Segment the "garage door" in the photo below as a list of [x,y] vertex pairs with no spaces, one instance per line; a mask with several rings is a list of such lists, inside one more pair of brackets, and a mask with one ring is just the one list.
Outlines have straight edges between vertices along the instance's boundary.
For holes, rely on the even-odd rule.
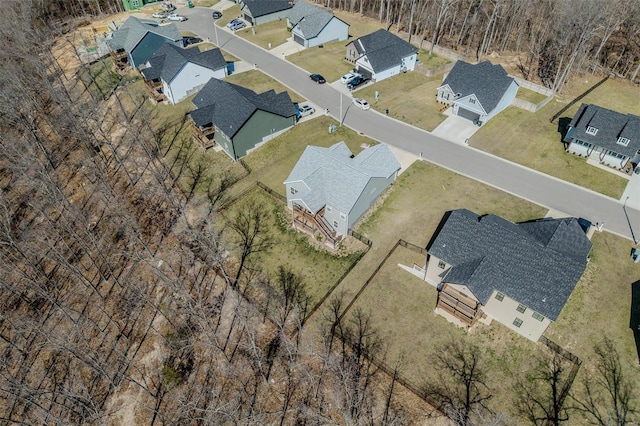
[[358,67],[357,72],[363,76],[364,77],[370,79],[372,78],[372,73],[368,70],[361,67]]
[[470,120],[474,122],[478,121],[480,119],[480,115],[476,113],[466,109],[459,107],[457,115]]
[[245,13],[244,16],[244,20],[248,22],[250,25],[254,25],[253,20],[251,16]]
[[295,35],[294,33],[294,41],[303,46],[304,46],[304,39],[298,35]]

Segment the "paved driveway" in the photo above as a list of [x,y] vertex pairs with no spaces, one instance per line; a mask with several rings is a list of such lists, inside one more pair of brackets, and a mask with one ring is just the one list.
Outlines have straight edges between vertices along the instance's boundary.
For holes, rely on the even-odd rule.
[[464,145],[468,144],[466,142],[475,132],[479,130],[479,127],[473,124],[470,120],[451,114],[450,109],[449,109],[444,113],[449,116],[435,129],[431,133],[435,136],[445,139],[458,144]]

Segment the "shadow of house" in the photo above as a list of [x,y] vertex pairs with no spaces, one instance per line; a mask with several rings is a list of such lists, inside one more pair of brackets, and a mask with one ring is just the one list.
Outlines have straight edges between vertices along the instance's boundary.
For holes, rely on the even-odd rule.
[[[561,141],[565,142],[564,141],[565,138],[571,121],[571,117],[560,117],[558,121],[558,125],[557,129],[558,133],[560,133],[561,137]],[[568,143],[565,143],[565,148],[567,144]]]
[[638,356],[638,361],[640,365],[640,281],[637,281],[631,284],[632,295],[632,299],[630,317],[630,327],[633,331],[636,348]]

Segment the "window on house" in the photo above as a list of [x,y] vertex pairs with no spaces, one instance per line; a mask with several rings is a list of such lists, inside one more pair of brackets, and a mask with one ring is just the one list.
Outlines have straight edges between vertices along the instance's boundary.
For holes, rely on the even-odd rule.
[[517,311],[521,313],[524,313],[526,310],[526,306],[522,304],[519,304],[517,308]]
[[474,98],[470,98],[469,101],[469,103],[474,104],[476,103],[476,100]]
[[619,137],[616,143],[624,146],[627,147],[630,141],[628,138],[623,137]]
[[596,135],[598,131],[598,129],[592,126],[588,126],[586,130],[586,133],[590,135]]
[[446,267],[446,263],[444,261],[440,260],[438,264],[438,266],[440,269],[444,269]]
[[521,319],[517,318],[516,318],[513,323],[513,325],[514,325],[519,328],[522,325],[523,321]]
[[291,187],[290,190],[291,195],[294,195],[299,191],[293,187]]
[[536,312],[534,312],[532,316],[535,319],[539,321],[543,321],[544,320],[544,316]]
[[495,298],[496,299],[499,301],[503,301],[503,300],[505,296],[503,293],[497,292]]
[[326,206],[326,212],[331,213],[332,211],[332,207],[330,206]]
[[333,222],[333,226],[334,228],[338,228],[338,223],[335,219]]
[[342,213],[340,213],[340,219],[343,221],[347,220],[346,219],[346,214]]

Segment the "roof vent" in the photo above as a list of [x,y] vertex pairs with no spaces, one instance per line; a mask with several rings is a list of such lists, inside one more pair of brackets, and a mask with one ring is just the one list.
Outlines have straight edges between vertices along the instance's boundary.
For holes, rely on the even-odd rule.
[[354,159],[352,158],[355,158],[355,156],[356,155],[352,154],[351,153],[350,158]]

